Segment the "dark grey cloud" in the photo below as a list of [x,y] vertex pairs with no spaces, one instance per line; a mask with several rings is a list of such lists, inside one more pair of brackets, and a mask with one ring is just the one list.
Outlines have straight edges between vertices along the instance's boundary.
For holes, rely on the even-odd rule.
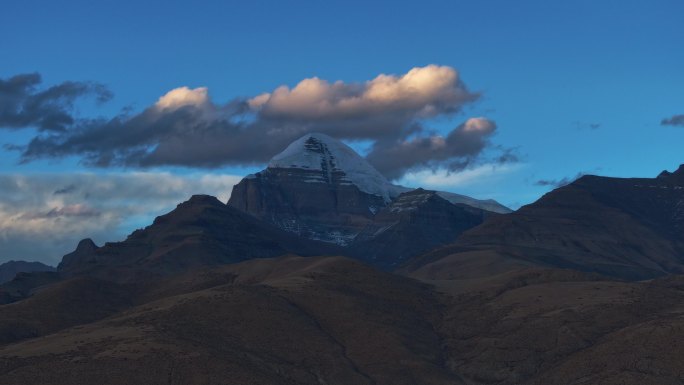
[[[451,131],[445,138],[430,133],[424,125],[431,118],[450,116],[461,111],[463,107],[479,99],[480,94],[469,91],[453,68],[430,65],[413,69],[402,76],[382,75],[363,83],[328,82],[317,78],[306,79],[292,88],[284,86],[252,98],[237,99],[225,104],[216,103],[209,96],[206,88],[177,88],[164,95],[154,104],[136,114],[121,114],[110,119],[73,120],[57,129],[45,130],[26,144],[9,148],[21,152],[21,162],[29,162],[37,159],[79,156],[87,165],[103,167],[115,166],[144,167],[171,165],[205,168],[212,168],[227,165],[250,165],[263,164],[297,138],[311,131],[324,133],[340,139],[369,140],[375,143],[368,159],[390,178],[398,177],[407,170],[422,166],[458,168],[468,164],[488,145],[488,139],[497,127],[494,123],[483,118],[472,119]],[[469,129],[468,124],[477,121],[488,122],[486,129]]]
[[53,192],[53,195],[70,194],[76,191],[78,187],[74,184],[71,184],[69,185],[58,189]]
[[578,121],[575,121],[571,123],[575,126],[575,129],[580,130],[588,129],[589,130],[596,130],[602,127],[602,123],[594,122],[588,122],[590,123]]
[[428,167],[434,168],[445,167],[449,170],[454,171],[460,170],[468,166],[471,162],[487,145],[489,136],[493,134],[496,129],[496,123],[484,118],[472,118],[451,131],[446,137],[436,136],[420,136],[412,139],[389,142],[381,141],[377,142],[366,158],[382,173],[390,179],[397,179],[408,171]]
[[495,147],[500,153],[493,159],[493,163],[497,164],[501,164],[516,163],[521,161],[521,156],[519,152],[519,148],[517,147],[510,148],[501,146],[500,145]]
[[578,172],[575,176],[571,177],[565,177],[561,179],[545,179],[537,180],[533,185],[539,186],[557,188],[565,186],[571,183],[585,175],[588,173],[582,172]]
[[680,126],[684,127],[684,114],[679,114],[673,116],[669,118],[664,119],[661,121],[661,125]]
[[98,102],[105,102],[113,96],[103,85],[90,82],[66,82],[43,89],[38,88],[42,81],[41,76],[37,73],[17,75],[6,79],[0,79],[0,128],[11,129],[19,129],[29,127],[34,127],[41,131],[49,131],[64,132],[77,121],[73,114],[74,104],[78,99],[88,96],[94,96]]

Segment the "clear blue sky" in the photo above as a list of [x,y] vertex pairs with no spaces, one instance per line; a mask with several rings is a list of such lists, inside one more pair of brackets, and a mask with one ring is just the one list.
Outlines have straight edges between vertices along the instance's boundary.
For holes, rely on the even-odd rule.
[[[661,120],[684,113],[684,4],[681,0],[605,1],[416,1],[412,2],[322,1],[94,1],[6,1],[0,14],[0,79],[21,73],[40,72],[47,87],[67,80],[100,82],[108,86],[116,97],[104,106],[80,105],[80,114],[111,116],[127,105],[141,111],[173,88],[208,86],[213,100],[223,103],[238,97],[251,97],[314,76],[332,81],[363,82],[381,74],[403,74],[413,67],[437,64],[456,68],[470,90],[483,92],[483,97],[450,121],[436,122],[433,129],[446,131],[469,116],[483,116],[495,121],[498,127],[492,145],[516,149],[520,159],[516,164],[439,187],[479,197],[492,197],[512,207],[531,202],[552,187],[538,184],[538,180],[559,181],[584,172],[615,176],[651,176],[684,163],[684,126],[661,126]],[[117,168],[101,169],[82,166],[77,159],[41,160],[19,166],[17,153],[0,149],[0,172],[12,174],[91,172],[97,174],[123,171]],[[181,173],[241,174],[251,169],[224,167],[213,171],[166,167],[159,170]],[[0,143],[27,142],[36,132],[30,130],[0,131]]]

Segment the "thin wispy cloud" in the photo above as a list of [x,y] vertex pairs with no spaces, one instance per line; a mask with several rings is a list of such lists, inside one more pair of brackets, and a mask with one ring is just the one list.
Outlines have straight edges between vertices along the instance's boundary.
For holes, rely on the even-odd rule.
[[401,178],[399,183],[409,186],[413,186],[441,190],[448,190],[459,189],[485,182],[490,182],[505,175],[510,174],[519,170],[521,165],[517,163],[500,164],[492,163],[486,163],[467,168],[457,173],[451,172],[447,169],[426,170],[414,171],[408,173]]
[[452,171],[463,170],[481,153],[488,144],[488,138],[496,131],[496,125],[492,120],[481,118],[471,118],[451,131],[446,137],[438,136],[418,137],[407,140],[399,140],[392,142],[378,142],[366,158],[390,179],[395,179],[400,177],[410,170],[425,168],[433,169],[442,167]]
[[567,185],[575,181],[588,173],[584,172],[580,172],[575,175],[571,177],[566,177],[559,179],[540,179],[534,182],[534,185],[538,186],[556,188],[562,187]]
[[602,127],[602,123],[596,122],[591,122],[574,121],[572,124],[576,130],[597,130]]

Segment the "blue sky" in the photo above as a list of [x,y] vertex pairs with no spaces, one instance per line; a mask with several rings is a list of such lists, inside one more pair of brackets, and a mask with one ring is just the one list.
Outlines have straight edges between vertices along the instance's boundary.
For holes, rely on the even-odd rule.
[[[207,87],[214,103],[227,103],[236,98],[250,98],[283,85],[293,87],[303,79],[314,77],[359,84],[382,74],[403,75],[412,68],[435,64],[454,68],[471,91],[483,93],[477,101],[464,105],[459,113],[431,120],[425,130],[444,135],[470,117],[484,117],[496,123],[496,131],[489,139],[491,146],[480,154],[483,161],[449,175],[431,187],[497,200],[514,208],[534,201],[557,181],[583,173],[617,176],[653,176],[664,169],[673,169],[683,162],[684,127],[660,125],[661,120],[684,113],[684,22],[684,1],[430,1],[412,2],[302,1],[198,2],[160,1],[24,1],[6,2],[0,15],[0,80],[31,71],[41,73],[44,87],[67,81],[94,81],[106,85],[115,97],[100,107],[90,102],[77,103],[79,117],[112,116],[127,107],[138,113],[156,102],[161,96],[178,87]],[[43,158],[21,165],[17,151],[0,150],[0,175],[53,175],[84,174],[104,175],[139,172],[191,175],[238,176],[261,166],[239,167],[230,164],[212,168],[158,166],[143,169],[117,166],[102,168],[84,166],[77,155],[59,159]],[[30,128],[0,131],[1,143],[26,144],[37,132]],[[514,149],[519,161],[502,165],[491,165],[485,159],[496,154],[498,148]],[[436,180],[417,171],[402,182],[417,184]],[[131,230],[131,218],[117,222],[115,238]],[[103,230],[93,236],[104,239],[108,233]],[[166,210],[161,206],[147,216]]]

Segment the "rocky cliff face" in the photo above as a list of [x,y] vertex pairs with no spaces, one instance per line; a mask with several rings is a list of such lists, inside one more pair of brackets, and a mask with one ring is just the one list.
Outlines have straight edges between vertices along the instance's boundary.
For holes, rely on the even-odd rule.
[[406,259],[439,246],[453,242],[465,231],[482,223],[485,218],[491,215],[496,215],[484,210],[462,204],[453,204],[442,198],[438,192],[417,189],[400,195],[390,204],[379,211],[374,217],[372,222],[359,233],[351,247],[354,253],[368,260],[373,264],[390,270],[402,264]]
[[345,245],[351,242],[358,232],[371,222],[374,213],[386,204],[383,197],[361,191],[357,186],[346,183],[343,172],[335,170],[330,173],[329,179],[321,180],[321,171],[298,169],[274,169],[270,168],[244,179],[234,187],[230,200],[229,205],[285,230],[303,237]]
[[373,215],[399,193],[385,178],[349,147],[334,139],[322,134],[309,134],[293,143],[270,161],[267,169],[243,179],[233,190],[228,204],[287,231],[308,238],[345,245],[350,243],[359,232],[372,221]]

